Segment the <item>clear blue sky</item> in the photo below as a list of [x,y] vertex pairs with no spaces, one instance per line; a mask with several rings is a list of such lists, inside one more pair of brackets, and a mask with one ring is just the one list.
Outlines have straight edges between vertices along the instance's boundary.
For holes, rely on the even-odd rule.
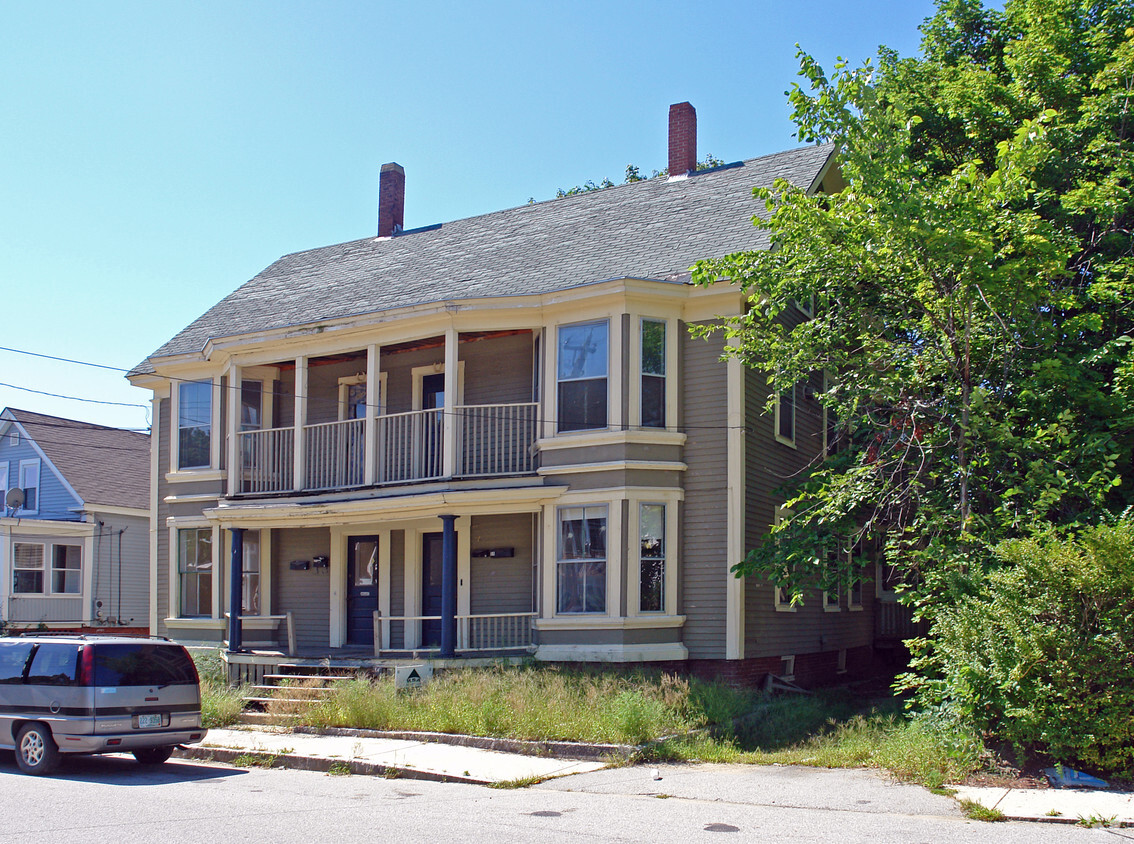
[[[606,177],[620,182],[628,162],[648,170],[665,167],[668,104],[689,100],[698,112],[699,150],[730,162],[796,146],[784,92],[796,78],[796,41],[829,68],[839,54],[859,63],[885,44],[908,56],[918,52],[918,24],[934,10],[930,1],[578,2],[347,3],[343,2],[7,2],[0,14],[0,346],[128,368],[280,255],[375,234],[378,167],[395,160],[406,168],[406,227],[441,222],[552,197],[556,189]],[[0,383],[104,401],[146,404],[149,395],[112,373],[0,351]],[[128,428],[148,425],[147,409],[65,401],[0,385],[0,404]]]

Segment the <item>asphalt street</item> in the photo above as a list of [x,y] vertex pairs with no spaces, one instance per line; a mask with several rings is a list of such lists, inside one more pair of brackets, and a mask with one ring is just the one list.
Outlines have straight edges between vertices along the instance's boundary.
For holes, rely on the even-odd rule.
[[20,775],[10,754],[0,753],[0,842],[137,842],[490,841],[587,841],[668,842],[710,841],[941,842],[1118,842],[1134,839],[1134,830],[1092,829],[1056,824],[984,823],[964,819],[952,800],[893,783],[871,772],[841,772],[804,783],[790,769],[777,778],[757,777],[741,766],[695,766],[627,767],[565,777],[530,788],[504,790],[475,785],[327,774],[292,770],[237,769],[224,764],[177,760],[156,768],[143,768],[127,757],[109,756],[71,759],[52,777],[36,778]]

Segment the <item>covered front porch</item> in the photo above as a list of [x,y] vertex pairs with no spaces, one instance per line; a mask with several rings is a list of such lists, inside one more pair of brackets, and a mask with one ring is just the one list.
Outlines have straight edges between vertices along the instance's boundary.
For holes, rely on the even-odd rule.
[[[479,659],[530,655],[537,643],[534,626],[537,610],[536,556],[539,502],[555,491],[536,487],[510,491],[511,505],[484,502],[439,515],[388,514],[383,517],[316,516],[307,520],[328,524],[258,527],[252,517],[226,525],[229,554],[225,646],[235,663],[258,664],[282,660],[362,660],[371,666],[408,659]],[[256,546],[262,572],[254,585],[243,553]],[[499,497],[502,492],[480,492],[480,497]],[[249,601],[249,590],[259,590],[259,599]]]

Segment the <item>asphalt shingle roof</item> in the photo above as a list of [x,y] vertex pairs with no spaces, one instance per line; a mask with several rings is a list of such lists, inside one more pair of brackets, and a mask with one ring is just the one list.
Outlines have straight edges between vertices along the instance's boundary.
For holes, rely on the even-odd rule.
[[94,504],[149,510],[150,466],[150,436],[144,434],[10,408],[8,412],[25,430],[88,506]]
[[[685,273],[695,261],[744,249],[767,248],[767,234],[751,226],[751,216],[764,213],[764,205],[752,196],[751,189],[783,178],[805,188],[811,186],[834,151],[830,145],[787,151],[696,174],[682,180],[652,179],[464,219],[386,239],[368,238],[284,256],[214,306],[153,353],[154,357],[198,352],[212,339],[449,300],[547,293],[614,278],[667,279]],[[135,372],[153,371],[145,362]]]

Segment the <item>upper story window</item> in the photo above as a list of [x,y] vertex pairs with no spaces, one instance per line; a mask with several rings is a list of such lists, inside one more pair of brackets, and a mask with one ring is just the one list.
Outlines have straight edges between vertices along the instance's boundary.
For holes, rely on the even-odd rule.
[[787,389],[781,391],[777,397],[775,408],[775,436],[777,441],[794,446],[796,437],[796,395],[798,385],[793,385]]
[[38,511],[38,491],[40,475],[40,463],[39,459],[20,461],[19,470],[18,486],[24,490],[24,503],[21,509],[28,513],[34,513]]
[[557,379],[558,383],[558,430],[562,432],[580,430],[604,428],[608,425],[609,320],[559,326],[558,333]]
[[643,319],[641,323],[641,427],[666,427],[666,369],[665,365],[666,349],[666,322],[658,320]]
[[0,515],[6,515],[5,511],[9,477],[9,464],[6,462],[0,462]]
[[263,428],[263,382],[256,380],[241,380],[241,403],[240,432],[259,430]]
[[211,380],[180,382],[178,389],[178,469],[207,468],[211,463],[212,398],[213,386]]

